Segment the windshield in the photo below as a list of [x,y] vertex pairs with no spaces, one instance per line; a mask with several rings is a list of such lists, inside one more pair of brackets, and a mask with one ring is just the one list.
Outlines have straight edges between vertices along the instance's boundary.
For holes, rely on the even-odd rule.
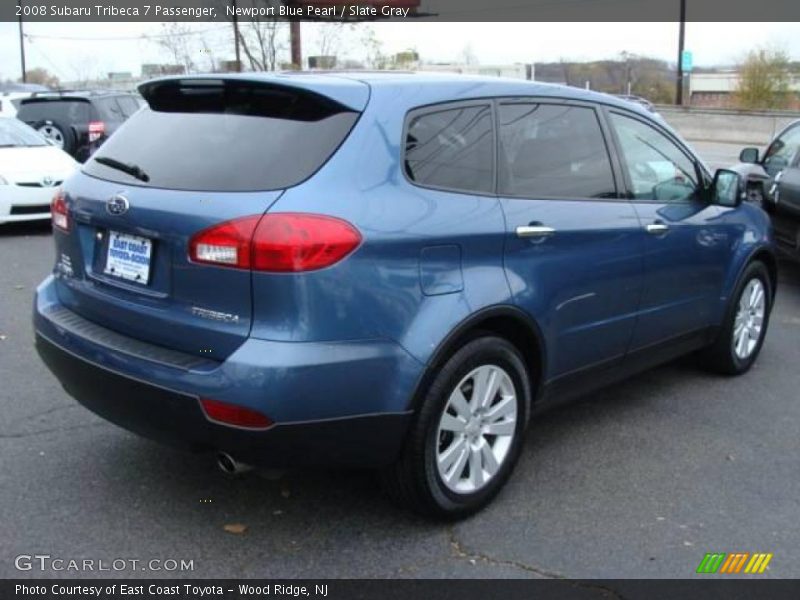
[[6,118],[0,118],[0,147],[21,147],[44,146],[47,144],[44,138],[31,128],[16,119]]

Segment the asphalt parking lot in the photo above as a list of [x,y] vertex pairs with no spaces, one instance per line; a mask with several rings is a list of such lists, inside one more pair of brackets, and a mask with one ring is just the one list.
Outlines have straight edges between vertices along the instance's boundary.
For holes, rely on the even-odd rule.
[[800,267],[782,264],[777,302],[762,355],[752,371],[737,380],[706,374],[684,359],[542,416],[534,423],[513,479],[489,509],[464,522],[448,525],[427,522],[391,506],[368,472],[292,471],[277,479],[256,473],[236,480],[222,476],[211,458],[184,454],[150,443],[102,421],[70,399],[40,363],[33,349],[30,310],[33,289],[52,267],[52,251],[49,227],[26,225],[0,227],[0,561],[0,577],[83,576],[163,576],[168,574],[128,570],[102,573],[16,571],[13,558],[21,554],[47,553],[55,557],[111,561],[117,558],[194,560],[194,570],[169,576],[200,577],[639,577],[690,578],[706,552],[773,552],[768,577],[800,577],[800,393]]

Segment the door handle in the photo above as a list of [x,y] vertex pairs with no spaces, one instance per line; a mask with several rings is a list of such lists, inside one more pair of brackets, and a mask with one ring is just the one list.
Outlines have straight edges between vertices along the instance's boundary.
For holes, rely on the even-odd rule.
[[516,229],[516,235],[520,238],[543,238],[554,234],[556,230],[550,227],[539,225],[530,225],[526,226],[518,226]]
[[646,225],[646,231],[650,234],[657,235],[665,233],[669,231],[669,227],[665,224],[660,222],[657,222]]

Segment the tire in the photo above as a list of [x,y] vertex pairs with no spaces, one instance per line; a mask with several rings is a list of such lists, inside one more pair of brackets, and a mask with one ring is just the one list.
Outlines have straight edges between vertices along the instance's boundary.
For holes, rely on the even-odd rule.
[[[504,485],[511,473],[521,451],[531,406],[531,386],[525,364],[518,350],[505,339],[484,334],[468,342],[451,356],[422,393],[421,403],[400,457],[396,463],[382,474],[383,483],[390,496],[397,502],[423,515],[443,519],[456,519],[466,517],[488,504]],[[470,401],[478,399],[472,395],[476,390],[496,388],[496,393],[487,392],[485,408],[476,414]],[[464,405],[455,392],[461,390]],[[504,432],[493,436],[492,431]],[[486,382],[482,387],[479,378]]]
[[36,124],[34,128],[45,137],[55,142],[55,145],[71,155],[75,151],[76,139],[74,133],[71,128],[57,121],[45,120]]
[[[758,356],[767,332],[773,297],[770,279],[766,266],[761,261],[754,261],[745,268],[728,305],[722,326],[715,342],[701,354],[701,360],[708,369],[725,375],[741,375],[750,369]],[[763,299],[761,305],[751,306],[751,300],[754,288],[762,291]],[[740,327],[750,332],[742,344],[743,333]],[[756,326],[760,318],[760,327],[756,333]],[[753,317],[753,312],[762,316]],[[751,337],[755,332],[756,338]]]

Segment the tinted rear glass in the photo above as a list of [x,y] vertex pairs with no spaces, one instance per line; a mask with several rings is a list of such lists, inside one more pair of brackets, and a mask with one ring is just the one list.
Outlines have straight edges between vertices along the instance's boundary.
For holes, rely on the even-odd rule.
[[90,106],[88,101],[81,99],[35,99],[23,101],[16,118],[29,123],[45,120],[52,120],[64,124],[89,123],[90,119]]
[[412,118],[407,129],[405,144],[405,170],[410,180],[418,184],[452,190],[486,193],[491,192],[493,187],[493,147],[491,110],[488,106],[469,106],[437,111]]
[[86,173],[106,180],[161,188],[202,191],[254,191],[286,188],[307,179],[325,163],[349,133],[359,114],[324,97],[301,90],[229,80],[213,80],[186,83],[171,82],[147,91],[149,106],[128,119],[95,155],[137,166],[149,176],[149,181],[144,183],[122,172],[91,160],[83,167]]

